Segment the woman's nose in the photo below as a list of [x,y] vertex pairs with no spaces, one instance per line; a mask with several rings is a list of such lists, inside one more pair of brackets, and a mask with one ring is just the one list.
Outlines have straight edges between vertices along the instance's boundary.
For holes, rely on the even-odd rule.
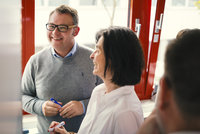
[[90,59],[94,59],[94,52],[90,55]]

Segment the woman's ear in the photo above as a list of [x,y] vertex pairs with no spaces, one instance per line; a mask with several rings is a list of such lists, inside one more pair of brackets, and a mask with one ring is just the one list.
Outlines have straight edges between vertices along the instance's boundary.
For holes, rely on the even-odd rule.
[[77,36],[80,30],[80,28],[78,26],[74,28],[73,31],[72,35],[75,36]]

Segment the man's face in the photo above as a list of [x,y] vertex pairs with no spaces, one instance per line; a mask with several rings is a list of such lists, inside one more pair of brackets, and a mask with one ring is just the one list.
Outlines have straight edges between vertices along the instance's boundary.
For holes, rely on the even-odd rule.
[[[74,44],[74,32],[75,28],[71,28],[69,29],[65,32],[59,32],[57,27],[56,27],[54,31],[48,31],[47,29],[47,35],[50,42],[50,43],[57,53],[59,54],[65,51],[70,51]],[[73,19],[71,15],[69,14],[60,14],[56,12],[54,12],[50,17],[48,23],[58,25],[66,25],[70,26],[73,25]]]

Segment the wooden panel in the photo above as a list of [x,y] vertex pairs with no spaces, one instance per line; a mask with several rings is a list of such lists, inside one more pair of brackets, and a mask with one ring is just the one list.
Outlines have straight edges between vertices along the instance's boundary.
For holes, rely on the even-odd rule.
[[[159,47],[160,41],[162,21],[162,19],[160,23],[160,19],[164,17],[164,10],[165,4],[165,0],[158,0],[156,10],[154,25],[152,40],[151,42],[150,55],[148,67],[148,76],[146,89],[145,96],[150,97],[151,97],[151,94],[153,90],[154,81],[156,65],[158,54]],[[159,23],[160,25],[160,29],[157,29],[156,31],[156,27],[159,27]]]
[[24,69],[27,62],[30,57],[30,56],[34,54],[35,47],[34,46],[34,29],[35,13],[35,1],[33,0],[22,0],[22,73]]
[[135,86],[135,90],[137,94],[140,99],[146,99],[145,92],[146,87],[147,75],[146,67],[148,59],[147,60],[148,56],[149,40],[150,18],[151,8],[151,0],[130,0],[129,3],[129,9],[130,9],[129,13],[129,17],[130,23],[129,21],[130,26],[129,26],[133,31],[137,32],[136,28],[135,30],[136,23],[136,19],[139,19],[139,24],[141,24],[141,27],[139,37],[141,43],[144,51],[145,61],[145,69],[142,75],[142,79],[141,79],[140,83]]

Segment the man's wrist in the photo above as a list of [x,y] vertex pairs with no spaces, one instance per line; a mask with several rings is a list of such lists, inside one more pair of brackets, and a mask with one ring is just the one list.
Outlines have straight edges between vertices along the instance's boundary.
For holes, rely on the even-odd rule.
[[86,111],[85,110],[85,106],[83,102],[84,101],[80,101],[82,105],[83,109],[83,113],[84,115]]

